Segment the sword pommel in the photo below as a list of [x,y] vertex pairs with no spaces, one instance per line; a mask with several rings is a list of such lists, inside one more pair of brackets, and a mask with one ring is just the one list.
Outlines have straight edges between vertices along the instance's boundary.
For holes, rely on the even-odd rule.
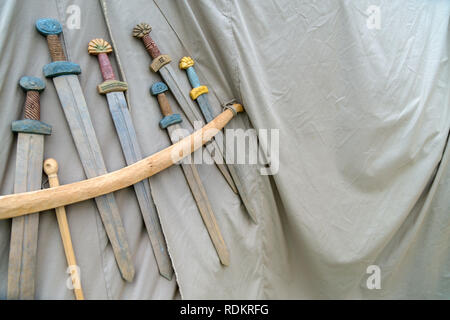
[[194,66],[195,62],[194,61],[191,57],[186,56],[181,59],[179,63],[179,68],[184,70],[189,68],[190,67]]
[[88,49],[89,54],[97,55],[103,79],[106,81],[111,80],[115,80],[115,77],[113,69],[107,54],[113,51],[111,46],[106,40],[102,39],[94,39],[89,42]]
[[41,79],[36,77],[26,76],[25,76],[20,79],[19,84],[22,89],[27,92],[29,91],[33,91],[42,92],[45,88],[46,87],[45,82]]
[[19,84],[22,89],[27,93],[24,110],[24,119],[40,120],[40,100],[39,93],[45,89],[45,84],[40,78],[32,77],[25,76],[20,79]]
[[155,83],[151,86],[150,91],[152,95],[157,95],[165,92],[168,91],[168,88],[166,84],[162,82],[158,82],[156,83]]
[[36,28],[42,35],[46,36],[49,50],[51,55],[52,61],[66,61],[66,59],[62,44],[58,36],[62,31],[62,27],[60,23],[55,19],[47,18],[43,18],[36,21]]
[[88,50],[89,54],[96,55],[103,53],[109,53],[113,51],[111,46],[107,41],[103,39],[98,38],[90,41],[88,45]]

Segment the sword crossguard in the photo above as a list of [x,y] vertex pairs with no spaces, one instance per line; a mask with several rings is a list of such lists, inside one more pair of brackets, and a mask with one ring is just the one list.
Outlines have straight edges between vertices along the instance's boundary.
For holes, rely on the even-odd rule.
[[45,82],[41,79],[36,77],[24,76],[19,80],[19,85],[27,94],[24,106],[24,120],[20,120],[12,122],[12,131],[15,132],[29,133],[47,135],[51,134],[51,126],[40,121],[40,97],[39,93],[45,89]]
[[174,124],[181,123],[182,119],[180,115],[173,113],[165,93],[169,90],[166,84],[162,82],[157,82],[152,85],[150,89],[150,93],[154,96],[156,96],[162,113],[164,117],[159,123],[160,127],[164,129]]
[[152,57],[153,61],[150,66],[150,69],[154,72],[158,72],[160,68],[167,64],[171,62],[170,56],[166,55],[162,55],[158,47],[154,41],[149,35],[152,29],[151,26],[146,23],[140,23],[134,27],[133,32],[133,36],[142,40],[147,51],[150,55]]

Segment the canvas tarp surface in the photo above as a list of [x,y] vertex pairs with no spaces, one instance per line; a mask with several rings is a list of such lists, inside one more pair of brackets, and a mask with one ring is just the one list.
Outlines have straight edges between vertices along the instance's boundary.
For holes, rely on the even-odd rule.
[[[242,166],[238,170],[257,210],[258,225],[251,221],[237,196],[233,194],[215,166],[201,165],[199,170],[231,255],[231,265],[225,268],[220,265],[180,168],[176,165],[149,179],[176,274],[171,282],[159,276],[149,241],[132,187],[115,192],[132,252],[137,275],[131,284],[122,280],[93,200],[70,205],[66,208],[86,299],[108,299],[239,298],[243,299],[320,298],[364,299],[369,298],[450,298],[450,181],[448,137],[450,122],[449,1],[376,1],[214,0],[170,1],[124,0],[99,2],[83,0],[27,1],[3,0],[0,5],[0,167],[1,195],[13,193],[16,139],[10,128],[11,122],[21,117],[24,95],[18,85],[20,77],[26,75],[43,77],[42,67],[50,61],[45,39],[35,30],[34,21],[45,16],[59,19],[64,25],[64,44],[70,60],[79,64],[83,71],[79,77],[108,170],[113,171],[126,166],[105,98],[97,93],[96,87],[101,81],[97,59],[87,54],[87,43],[94,38],[112,40],[117,57],[111,57],[117,75],[129,84],[128,101],[142,151],[147,156],[169,146],[168,136],[157,126],[161,116],[155,99],[149,93],[149,85],[162,79],[149,71],[150,58],[139,41],[130,35],[136,23],[147,22],[153,27],[152,35],[162,52],[171,55],[175,71],[180,57],[192,55],[200,80],[210,88],[210,99],[216,115],[221,111],[220,104],[235,98],[244,104],[246,112],[230,123],[229,128],[279,129],[279,171],[273,176],[260,176],[258,165]],[[73,299],[73,293],[67,287],[66,263],[54,211],[41,212],[39,230],[36,299]],[[53,134],[45,139],[45,156],[57,159],[60,165],[59,177],[62,184],[86,179],[52,81],[46,79],[47,88],[41,95],[41,120],[53,126]],[[11,220],[2,220],[0,224],[0,299],[6,298]],[[372,265],[380,267],[381,289],[369,290],[367,268]],[[370,26],[370,6],[379,7],[379,26]],[[177,70],[178,79],[187,92],[190,88],[184,71]],[[80,14],[79,30],[68,21],[78,7]],[[174,110],[183,113],[170,95]],[[104,10],[110,26],[109,35]]]

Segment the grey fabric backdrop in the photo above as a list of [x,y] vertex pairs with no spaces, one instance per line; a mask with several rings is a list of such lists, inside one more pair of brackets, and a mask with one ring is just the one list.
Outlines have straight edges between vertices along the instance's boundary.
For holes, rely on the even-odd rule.
[[[338,1],[250,0],[182,1],[109,0],[104,3],[115,46],[129,90],[129,103],[143,153],[149,155],[170,145],[167,136],[157,125],[161,116],[154,98],[148,94],[148,87],[160,78],[147,70],[150,60],[141,43],[131,36],[131,29],[140,21],[153,25],[152,35],[163,52],[171,55],[175,67],[181,56],[192,55],[200,78],[212,91],[210,95],[215,112],[220,112],[220,104],[234,97],[243,102],[247,113],[232,121],[230,127],[280,130],[280,171],[272,177],[260,176],[257,165],[241,167],[239,171],[246,176],[245,185],[258,209],[258,225],[251,222],[237,196],[231,192],[215,167],[203,165],[199,169],[231,255],[231,265],[224,269],[219,262],[179,167],[171,167],[150,180],[177,277],[170,282],[159,276],[133,190],[128,188],[115,193],[133,254],[137,274],[132,284],[122,281],[93,200],[67,206],[67,212],[86,297],[92,299],[253,298],[450,298],[450,199],[449,151],[446,147],[450,124],[449,20],[450,5],[449,1]],[[64,39],[69,59],[80,64],[83,70],[80,79],[108,170],[117,170],[125,164],[105,98],[97,94],[96,85],[102,82],[96,58],[87,54],[87,43],[93,38],[102,37],[111,41],[100,2],[87,0],[23,1],[5,0],[0,3],[0,140],[0,194],[13,193],[16,139],[10,130],[11,121],[21,118],[24,95],[16,84],[22,75],[42,76],[42,67],[50,61],[45,39],[36,32],[33,23],[40,17],[54,17],[65,23],[69,17],[68,6],[76,4],[81,10],[81,29],[71,29],[64,23]],[[66,288],[66,264],[54,212],[41,213],[38,253],[36,299],[73,299],[73,293]],[[59,160],[61,184],[86,179],[52,82],[47,80],[47,88],[42,95],[42,120],[53,126],[53,134],[46,139],[45,155]],[[0,299],[6,298],[10,221],[0,221]],[[381,290],[369,290],[366,285],[369,265],[378,265],[381,271]],[[380,29],[367,28],[367,9],[372,4],[380,7]],[[186,91],[190,89],[184,71],[178,71],[179,78]],[[120,74],[117,60],[113,58],[116,74]],[[180,110],[170,96],[174,109]]]

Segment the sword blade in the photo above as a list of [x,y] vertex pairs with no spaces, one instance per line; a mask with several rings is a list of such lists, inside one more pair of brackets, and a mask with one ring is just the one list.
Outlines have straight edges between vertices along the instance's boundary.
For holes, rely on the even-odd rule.
[[[38,232],[39,213],[35,213],[30,215],[13,218],[12,222],[11,239],[8,272],[8,284],[7,299],[34,299],[36,259]],[[28,191],[41,190],[44,141],[44,135],[36,134],[19,133],[18,136],[14,191],[16,193]]]
[[[67,75],[52,78],[68,123],[83,166],[86,176],[90,178],[107,173],[107,171],[90,117],[84,96],[79,83],[77,75]],[[109,239],[119,268],[124,279],[128,281],[132,280],[134,276],[134,267],[131,259],[131,255],[121,217],[113,194],[112,193],[99,197],[95,198],[96,204]]]
[[[181,162],[181,166],[198,208],[209,235],[221,262],[223,265],[228,266],[230,262],[230,258],[228,250],[219,228],[205,189],[202,182],[195,164],[189,163]],[[178,125],[172,125],[167,128],[172,143],[176,143],[177,141],[174,131],[182,128]]]
[[[175,74],[170,64],[167,64],[159,70],[161,76],[164,80],[182,109],[191,125],[193,126],[196,121],[202,126],[205,124],[201,115],[191,99],[184,94],[182,90],[178,85]],[[211,142],[206,145],[206,148],[209,153],[227,182],[235,193],[237,193],[237,189],[234,182],[223,161],[223,157],[218,146],[213,139]]]
[[[238,192],[237,192],[240,196],[245,207],[252,220],[256,223],[257,221],[256,211],[251,204],[247,193],[244,189],[236,170],[232,164],[227,164],[231,177],[234,182]],[[198,103],[203,115],[208,123],[214,119],[210,105],[208,99],[208,94],[201,94],[196,100]],[[219,131],[215,137],[215,141],[218,145],[222,147],[223,153],[226,156],[226,146],[224,143],[224,139],[223,132]]]
[[[161,227],[159,218],[151,194],[149,180],[146,179],[134,185],[135,191],[144,221],[151,243],[160,274],[170,280],[173,274],[173,270],[170,258],[167,251],[167,245]],[[142,159],[141,151],[138,142],[136,134],[123,92],[112,92],[106,94],[110,112],[115,125],[126,161],[128,166]]]

